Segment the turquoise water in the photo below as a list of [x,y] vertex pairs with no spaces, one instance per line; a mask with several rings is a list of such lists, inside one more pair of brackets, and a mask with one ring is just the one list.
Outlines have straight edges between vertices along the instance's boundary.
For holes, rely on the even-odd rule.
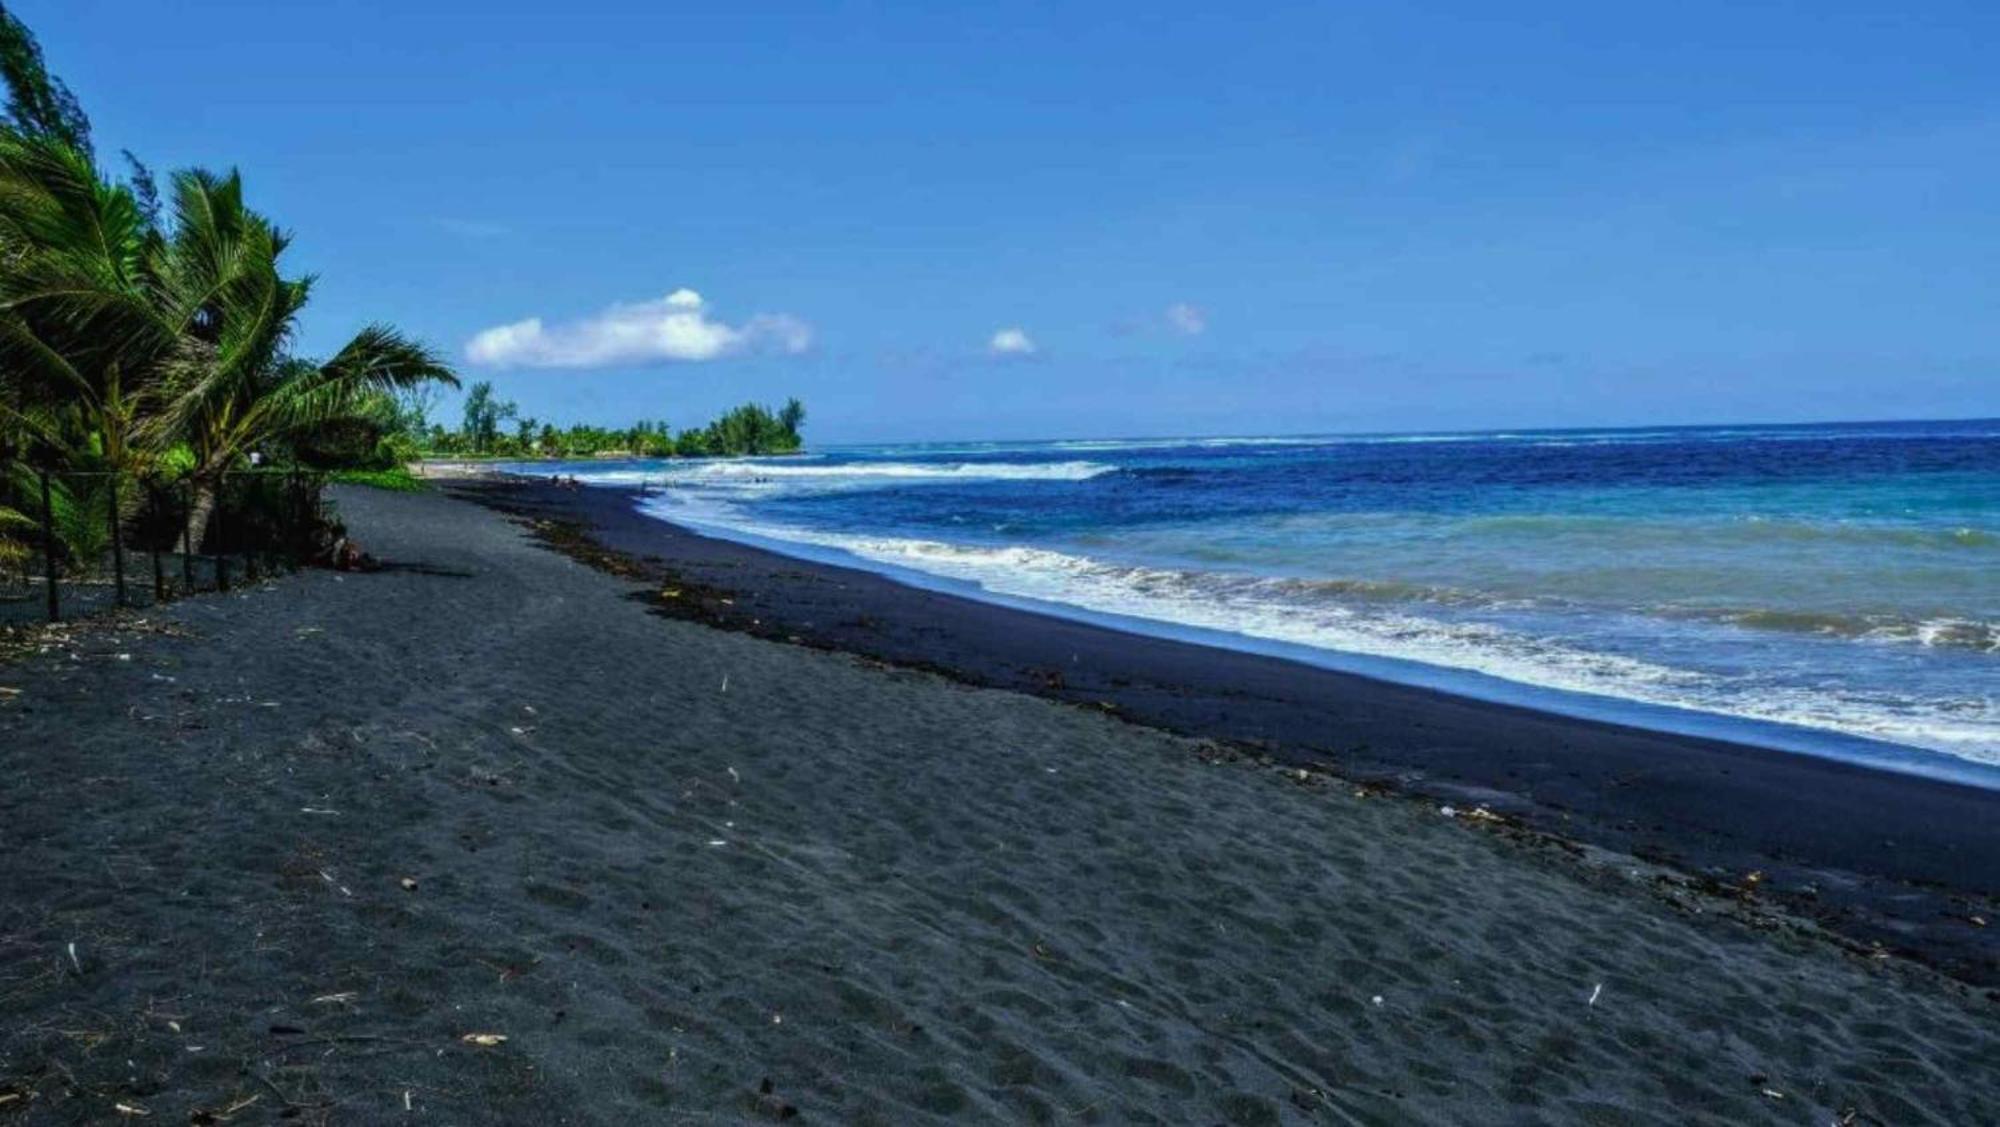
[[1584,706],[1622,701],[1653,717],[1681,714],[1779,726],[1838,751],[1841,739],[1885,741],[1964,763],[2000,764],[2000,421],[1283,438],[1124,440],[825,448],[800,458],[730,461],[578,463],[522,469],[662,487],[643,504],[662,518],[1005,599],[1326,659],[1375,661],[1369,672],[1451,671],[1466,680],[1447,686],[1504,697],[1508,685]]

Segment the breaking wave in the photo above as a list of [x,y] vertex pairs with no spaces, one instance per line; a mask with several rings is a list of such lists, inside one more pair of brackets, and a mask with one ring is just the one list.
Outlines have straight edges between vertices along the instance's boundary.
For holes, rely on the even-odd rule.
[[[1491,611],[1513,604],[1475,592],[1396,582],[1288,579],[1121,564],[1048,548],[954,544],[919,538],[873,536],[756,525],[726,504],[680,501],[667,496],[647,503],[654,515],[719,531],[828,549],[865,562],[964,582],[995,595],[1329,651],[1411,661],[1470,671],[1532,686],[1845,733],[1942,751],[1971,760],[2000,765],[2000,703],[1989,697],[1920,701],[1863,686],[1825,687],[1777,686],[1688,668],[1593,646],[1592,632],[1534,631]],[[1866,626],[1866,637],[1991,649],[1993,625],[1937,622]],[[1718,612],[1716,617],[1747,627],[1811,632],[1816,624],[1747,612]]]

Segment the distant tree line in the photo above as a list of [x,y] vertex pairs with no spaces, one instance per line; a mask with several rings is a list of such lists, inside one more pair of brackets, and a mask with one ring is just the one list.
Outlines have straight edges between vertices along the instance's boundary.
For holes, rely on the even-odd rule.
[[469,387],[456,430],[432,419],[438,395],[430,385],[410,389],[396,398],[385,429],[393,435],[394,456],[471,456],[505,458],[574,458],[608,456],[657,457],[698,457],[787,454],[800,450],[807,409],[794,397],[776,410],[754,403],[741,405],[703,426],[674,431],[665,421],[641,420],[621,428],[574,424],[565,427],[522,413],[514,402],[498,400],[489,381],[480,381]]

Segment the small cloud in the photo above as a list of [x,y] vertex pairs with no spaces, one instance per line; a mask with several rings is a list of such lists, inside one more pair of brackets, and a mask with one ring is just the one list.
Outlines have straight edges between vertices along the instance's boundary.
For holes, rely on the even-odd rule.
[[804,321],[790,314],[756,314],[745,325],[745,333],[751,340],[766,342],[774,350],[790,356],[806,352],[811,346],[813,335],[811,327]]
[[1024,330],[1017,327],[1010,327],[995,331],[989,342],[989,351],[996,355],[1033,355],[1037,350],[1037,346]]
[[1164,315],[1168,326],[1175,331],[1184,335],[1199,335],[1207,329],[1207,314],[1205,310],[1188,303],[1180,302],[1168,306]]
[[760,349],[796,355],[809,349],[813,333],[805,322],[788,314],[759,314],[736,326],[711,318],[707,303],[695,290],[680,288],[660,299],[613,305],[597,315],[550,327],[538,316],[486,329],[467,342],[466,354],[473,363],[499,367],[584,368],[648,362],[699,362]]

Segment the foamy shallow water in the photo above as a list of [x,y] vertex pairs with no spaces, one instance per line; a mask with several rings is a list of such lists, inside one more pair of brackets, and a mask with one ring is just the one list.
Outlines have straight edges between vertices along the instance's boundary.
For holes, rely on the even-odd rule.
[[643,506],[664,519],[1044,607],[1323,653],[1412,662],[1562,694],[1736,718],[1928,750],[1974,765],[2000,762],[2000,423],[1960,423],[1263,439],[1109,440],[830,449],[800,458],[719,461],[534,464],[523,471],[573,473],[587,482],[657,486]]

